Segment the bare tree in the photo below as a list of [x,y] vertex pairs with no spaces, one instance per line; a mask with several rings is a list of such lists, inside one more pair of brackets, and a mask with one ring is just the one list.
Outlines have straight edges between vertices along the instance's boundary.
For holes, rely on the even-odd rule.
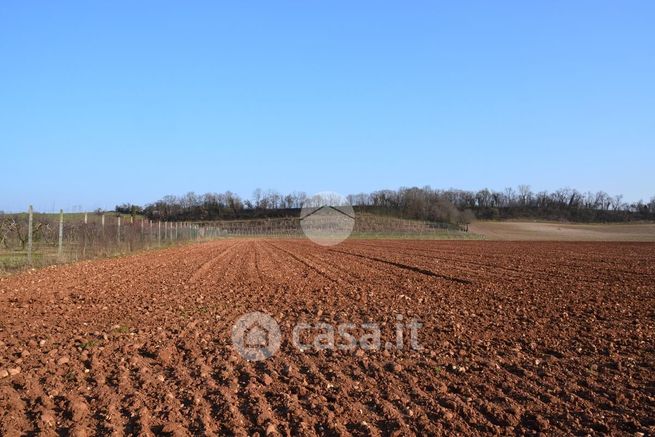
[[620,210],[622,205],[622,201],[623,195],[617,195],[612,198],[611,199],[612,210],[616,211]]
[[253,199],[255,208],[260,208],[262,207],[261,203],[262,197],[262,191],[260,188],[256,188],[253,193]]
[[530,202],[532,195],[531,189],[529,185],[519,185],[518,187],[519,199],[521,206],[526,206]]

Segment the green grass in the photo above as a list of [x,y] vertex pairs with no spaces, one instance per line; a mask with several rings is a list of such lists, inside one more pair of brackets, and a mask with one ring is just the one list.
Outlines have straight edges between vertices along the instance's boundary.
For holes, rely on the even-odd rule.
[[[27,260],[27,251],[10,251],[4,252],[3,250],[0,254],[0,273],[6,273],[10,271],[14,271],[18,269],[28,267]],[[43,253],[35,252],[32,255],[32,260],[34,265],[37,266],[41,265],[46,257]]]
[[[481,235],[472,232],[454,231],[436,231],[434,232],[415,233],[409,232],[354,232],[348,237],[351,239],[386,239],[393,240],[397,239],[416,240],[481,240],[485,238]],[[263,234],[241,235],[228,235],[212,238],[215,239],[258,239],[262,238],[271,239],[306,239],[303,233],[293,234],[271,234],[261,233]]]
[[397,239],[420,240],[480,240],[484,238],[481,235],[469,232],[457,231],[435,231],[437,232],[415,233],[381,232],[357,232],[352,234],[349,238],[356,239]]
[[127,334],[130,332],[130,328],[129,327],[124,325],[120,325],[120,326],[112,331],[113,333],[118,334]]
[[94,340],[90,340],[86,342],[85,342],[80,345],[80,347],[82,350],[86,350],[94,348],[98,343],[98,341]]

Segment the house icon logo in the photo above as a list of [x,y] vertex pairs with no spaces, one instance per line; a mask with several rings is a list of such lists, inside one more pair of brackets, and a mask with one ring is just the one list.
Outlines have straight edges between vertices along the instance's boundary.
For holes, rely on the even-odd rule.
[[304,233],[309,239],[318,244],[324,246],[332,246],[340,243],[349,237],[353,230],[355,222],[355,216],[354,211],[347,198],[337,193],[327,191],[318,193],[310,197],[305,201],[301,210],[300,223],[302,229]]
[[279,326],[275,320],[270,316],[261,312],[252,312],[244,315],[239,318],[234,325],[232,331],[232,342],[238,353],[245,359],[249,361],[261,361],[267,359],[277,352],[281,343],[281,335]]

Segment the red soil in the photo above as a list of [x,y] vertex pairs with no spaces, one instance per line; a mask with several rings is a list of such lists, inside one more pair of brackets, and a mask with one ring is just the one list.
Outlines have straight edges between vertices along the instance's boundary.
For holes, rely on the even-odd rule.
[[[520,434],[542,432],[550,434],[655,434],[655,245],[647,243],[532,243],[437,241],[353,241],[328,249],[300,240],[227,240],[145,253],[127,257],[52,267],[0,279],[0,435],[46,434],[101,435],[108,434],[301,435]],[[394,327],[398,315],[424,323],[418,334],[423,351],[298,351],[291,343],[291,332],[296,322],[380,323],[383,342],[394,341]],[[268,313],[280,323],[283,345],[274,356],[262,362],[246,362],[230,343],[231,327],[238,317],[253,310]]]

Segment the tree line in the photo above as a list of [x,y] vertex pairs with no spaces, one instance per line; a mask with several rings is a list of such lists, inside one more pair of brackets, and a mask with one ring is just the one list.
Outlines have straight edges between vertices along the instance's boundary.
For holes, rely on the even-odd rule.
[[[612,196],[603,191],[582,193],[574,189],[564,188],[551,192],[545,191],[533,192],[527,184],[499,191],[485,189],[474,191],[455,189],[436,189],[429,187],[403,187],[397,190],[380,190],[369,193],[362,193],[346,196],[357,212],[365,212],[414,219],[454,223],[468,223],[475,219],[500,219],[523,218],[585,222],[614,222],[638,220],[655,220],[655,195],[648,201],[625,202],[622,195]],[[183,221],[196,221],[296,216],[308,196],[305,192],[280,193],[274,190],[256,189],[250,198],[244,198],[232,192],[196,194],[192,192],[182,196],[168,195],[157,201],[144,206],[125,204],[116,206],[116,212],[128,214],[142,214],[152,220]]]

